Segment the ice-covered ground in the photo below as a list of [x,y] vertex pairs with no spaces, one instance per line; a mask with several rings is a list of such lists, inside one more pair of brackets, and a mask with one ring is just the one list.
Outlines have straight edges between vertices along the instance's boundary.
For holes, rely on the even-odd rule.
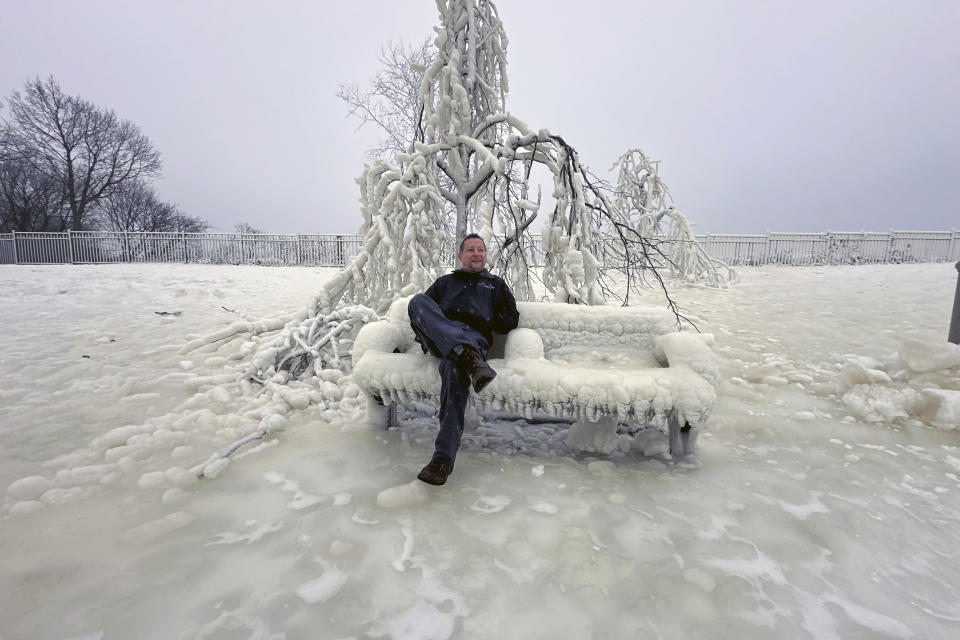
[[[366,427],[349,392],[339,399],[332,381],[288,397],[284,416],[266,399],[238,397],[211,378],[231,369],[230,353],[183,346],[240,320],[255,320],[301,310],[332,270],[181,265],[0,267],[0,496],[0,638],[217,638],[872,638],[951,638],[960,635],[960,417],[960,355],[945,342],[956,277],[953,264],[742,269],[743,282],[729,290],[677,287],[673,295],[703,331],[714,333],[721,376],[718,407],[699,443],[699,464],[678,466],[632,456],[583,457],[563,447],[562,429],[544,427],[510,438],[514,425],[472,424],[450,483],[438,489],[410,482],[432,451],[431,421],[420,419],[389,433]],[[217,477],[195,482],[188,470],[259,421],[286,427],[242,450]],[[336,410],[323,411],[317,400],[339,401]]]

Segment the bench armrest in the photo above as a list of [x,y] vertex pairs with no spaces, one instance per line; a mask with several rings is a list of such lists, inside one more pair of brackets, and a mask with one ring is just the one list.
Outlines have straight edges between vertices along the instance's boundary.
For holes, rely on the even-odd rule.
[[353,347],[353,360],[356,364],[368,350],[386,353],[392,353],[398,350],[403,353],[408,346],[408,336],[401,326],[388,320],[382,320],[363,326],[359,331]]
[[671,332],[658,337],[655,343],[654,355],[661,364],[672,367],[684,364],[708,381],[711,385],[716,386],[718,378],[719,367],[716,359],[712,351],[699,334],[675,332]]
[[507,361],[517,358],[544,359],[544,345],[543,341],[538,333],[532,329],[526,328],[518,328],[511,331],[507,334],[504,349],[504,359]]

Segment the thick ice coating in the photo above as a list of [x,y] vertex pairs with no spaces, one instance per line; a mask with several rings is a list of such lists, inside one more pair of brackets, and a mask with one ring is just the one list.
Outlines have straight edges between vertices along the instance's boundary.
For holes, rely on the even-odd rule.
[[[504,339],[498,337],[491,350],[491,363],[499,375],[481,394],[471,396],[472,405],[479,411],[503,411],[528,417],[541,413],[596,425],[610,417],[623,424],[653,425],[665,430],[669,414],[674,411],[681,423],[702,428],[716,403],[717,362],[702,336],[675,331],[674,316],[665,309],[642,307],[585,306],[519,302],[520,326]],[[410,329],[406,312],[407,298],[393,303],[385,320],[364,327],[355,343],[355,382],[386,403],[419,401],[438,402],[441,384],[434,357],[423,354]]]

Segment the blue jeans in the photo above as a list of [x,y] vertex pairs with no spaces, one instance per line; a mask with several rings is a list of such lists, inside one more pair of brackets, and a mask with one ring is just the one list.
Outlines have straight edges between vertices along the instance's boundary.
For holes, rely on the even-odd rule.
[[424,294],[416,294],[407,306],[411,326],[418,340],[428,353],[440,358],[439,369],[441,380],[441,392],[439,416],[440,428],[435,444],[434,459],[446,459],[453,462],[459,449],[464,426],[464,415],[471,385],[469,375],[457,365],[458,356],[452,350],[458,345],[472,346],[484,359],[489,348],[487,341],[481,334],[464,323],[448,319],[433,299]]

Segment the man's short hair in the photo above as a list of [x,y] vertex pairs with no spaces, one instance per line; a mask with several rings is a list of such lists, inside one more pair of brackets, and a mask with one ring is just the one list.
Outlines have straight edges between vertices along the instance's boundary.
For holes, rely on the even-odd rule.
[[459,246],[459,252],[457,253],[462,253],[464,249],[465,243],[469,239],[476,238],[481,240],[483,244],[485,250],[485,242],[479,234],[475,233],[471,233],[463,237]]

